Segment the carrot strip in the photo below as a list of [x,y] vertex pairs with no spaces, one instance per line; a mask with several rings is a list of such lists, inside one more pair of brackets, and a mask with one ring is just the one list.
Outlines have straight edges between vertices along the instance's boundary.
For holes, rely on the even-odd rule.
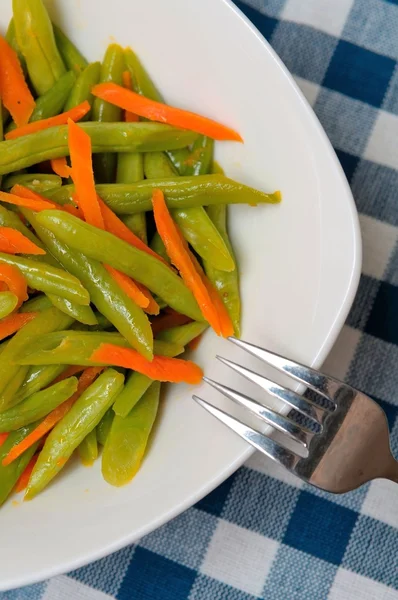
[[68,140],[72,169],[72,178],[75,185],[78,204],[82,211],[85,219],[88,223],[101,229],[105,228],[103,219],[95,188],[94,176],[92,164],[92,148],[90,136],[71,120],[69,118],[68,122],[69,142]]
[[162,190],[156,189],[153,193],[152,199],[155,222],[157,230],[165,245],[168,254],[172,262],[178,269],[185,283],[195,297],[198,303],[204,317],[209,323],[218,335],[221,335],[221,326],[219,320],[218,313],[213,303],[209,293],[191,258],[190,253],[184,243],[177,226],[172,219],[167,207]]
[[191,130],[214,139],[219,140],[243,141],[242,137],[234,130],[206,117],[181,109],[151,100],[131,90],[128,90],[114,83],[102,83],[92,87],[92,94],[97,97],[123,109],[134,113],[139,116],[151,120],[169,124],[178,127]]
[[193,384],[199,383],[202,379],[203,373],[199,366],[192,362],[178,359],[155,355],[152,361],[147,360],[135,350],[128,348],[124,348],[106,343],[101,345],[91,356],[90,360],[97,362],[118,366],[131,369],[143,374],[155,380],[173,382],[177,383],[182,382]]
[[9,111],[18,128],[28,123],[35,106],[35,102],[27,84],[16,52],[11,47],[1,35],[0,38],[0,94],[4,105]]
[[0,433],[0,447],[2,446],[8,437],[9,435],[9,433]]
[[74,403],[102,371],[104,367],[90,367],[85,369],[79,379],[77,391],[68,399],[46,416],[44,420],[29,434],[18,444],[14,446],[2,461],[2,465],[6,466],[12,462],[22,454],[26,450],[43,437],[49,431],[67,414]]
[[6,317],[0,321],[0,340],[1,340],[15,333],[31,320],[36,317],[37,313],[33,312],[31,313],[14,313]]
[[0,251],[13,254],[19,253],[37,255],[45,255],[46,251],[39,247],[17,230],[9,227],[0,227]]
[[153,332],[154,337],[161,331],[175,327],[181,326],[192,322],[192,319],[173,310],[170,312],[162,315],[154,319],[151,324]]
[[[22,305],[23,302],[28,299],[27,282],[25,278],[16,266],[0,263],[0,282],[4,282],[10,292],[14,293],[18,298],[18,303],[17,308]],[[4,324],[10,317],[15,315],[9,315],[9,317],[0,322],[0,324]]]
[[29,482],[30,477],[39,455],[37,454],[32,457],[16,484],[15,491],[17,494],[25,490]]
[[60,114],[46,119],[32,122],[11,131],[5,134],[5,139],[8,140],[38,132],[49,128],[67,124],[69,120],[77,121],[84,117],[89,112],[91,108],[88,101],[84,101],[84,102],[66,112]]
[[197,349],[199,345],[202,338],[203,334],[200,334],[189,342],[187,345],[189,350],[193,351]]
[[49,385],[50,386],[51,386],[64,380],[80,372],[85,370],[85,366],[70,365],[66,370],[55,378]]
[[[124,71],[122,74],[122,80],[124,88],[128,89],[129,90],[133,90],[133,85],[131,75],[129,71]],[[139,116],[129,111],[125,111],[125,121],[128,122],[138,122],[139,120]]]
[[56,174],[62,178],[66,178],[70,177],[71,173],[71,169],[67,163],[66,157],[63,157],[59,158],[53,159],[49,162],[51,162],[51,167],[55,174]]
[[52,210],[50,209],[62,210],[80,218],[81,216],[80,211],[71,205],[59,205],[34,191],[20,184],[15,184],[11,190],[11,194],[7,194],[6,192],[0,192],[0,200],[16,205],[25,207],[38,212],[45,210]]
[[103,265],[106,269],[112,276],[115,281],[138,306],[145,309],[149,306],[149,301],[139,288],[133,280],[123,273],[106,264]]
[[158,315],[160,311],[160,308],[158,304],[153,297],[149,290],[142,284],[138,282],[135,282],[135,284],[145,297],[148,301],[148,304],[146,308],[145,307],[145,312],[150,315]]

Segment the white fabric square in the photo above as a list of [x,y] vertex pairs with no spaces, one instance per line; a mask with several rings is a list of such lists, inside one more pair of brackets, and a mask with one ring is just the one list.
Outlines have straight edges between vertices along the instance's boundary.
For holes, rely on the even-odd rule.
[[294,78],[298,86],[307,100],[311,107],[313,107],[317,99],[318,95],[320,91],[320,85],[317,84],[297,76],[294,77]]
[[353,5],[354,0],[318,0],[288,0],[281,15],[281,18],[313,27],[336,37],[340,37],[349,13]]
[[259,452],[255,452],[248,460],[245,464],[245,466],[256,471],[299,489],[303,488],[304,482],[274,461],[266,457]]
[[113,597],[96,589],[92,588],[73,579],[65,575],[60,575],[49,580],[45,591],[40,600],[115,600]]
[[365,215],[360,215],[359,217],[361,228],[363,247],[363,256],[362,273],[376,279],[382,279],[390,258],[395,247],[398,237],[398,228],[389,224]]
[[279,546],[278,542],[220,519],[209,546],[200,571],[206,575],[254,596],[260,595]]
[[364,157],[369,160],[396,169],[398,162],[398,146],[397,142],[398,136],[398,116],[384,111],[380,110],[377,117],[366,147]]
[[326,359],[322,367],[322,371],[341,380],[345,380],[349,366],[353,358],[361,336],[361,332],[346,325],[342,329],[330,353]]
[[328,596],[328,600],[398,600],[398,591],[363,576],[354,573],[345,569],[339,569],[337,573],[331,589]]
[[398,513],[397,490],[396,484],[390,481],[382,479],[384,480],[376,480],[372,482],[361,508],[361,513],[377,520],[382,521],[393,527],[398,529]]

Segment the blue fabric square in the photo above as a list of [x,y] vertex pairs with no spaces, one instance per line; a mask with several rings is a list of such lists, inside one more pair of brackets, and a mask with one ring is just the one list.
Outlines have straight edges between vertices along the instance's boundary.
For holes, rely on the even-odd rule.
[[210,577],[200,574],[199,574],[192,588],[189,598],[189,600],[256,600],[256,597],[230,586]]
[[290,520],[283,541],[283,543],[333,564],[339,565],[342,559],[352,531],[358,516],[356,512],[302,490]]
[[221,517],[237,525],[257,532],[272,539],[278,540],[282,539],[299,494],[299,490],[282,482],[250,469],[244,467],[237,472],[237,476],[230,494],[226,502]]
[[398,226],[397,194],[398,184],[398,172],[388,167],[378,165],[370,161],[361,159],[355,172],[351,183],[351,187],[356,203],[358,211],[374,218],[388,223],[392,225]]
[[360,515],[353,532],[342,562],[342,566],[355,572],[389,586],[398,589],[398,537],[396,529],[384,523],[367,516]]
[[382,339],[390,343],[398,344],[398,288],[386,282],[381,282],[365,329],[366,333]]
[[390,57],[396,60],[398,59],[398,44],[397,40],[398,22],[398,7],[388,3],[377,0],[355,0],[342,33],[342,38],[348,41],[373,51]]
[[278,551],[265,584],[262,596],[265,600],[300,600],[307,599],[315,600],[327,597],[337,571],[336,566],[283,544]]
[[266,39],[270,39],[276,26],[278,21],[275,19],[259,12],[255,10],[250,6],[245,3],[238,0],[234,0],[234,2],[239,9],[244,13],[257,28],[262,34]]
[[222,512],[227,498],[229,494],[235,479],[238,473],[235,473],[227,479],[219,486],[195,505],[199,509],[205,511],[212,515],[220,516]]
[[278,17],[286,2],[286,0],[242,0],[241,3],[249,6],[257,12],[264,14],[270,17]]
[[0,592],[0,600],[40,600],[45,591],[46,587],[46,582],[42,582],[34,585],[24,587],[9,591]]
[[384,274],[384,279],[393,285],[398,286],[398,271],[397,266],[398,262],[398,241],[394,248],[388,264],[386,270]]
[[119,551],[95,562],[69,573],[70,577],[86,585],[99,590],[112,596],[116,595],[135,551],[135,546],[131,545]]
[[389,86],[384,99],[382,107],[385,111],[388,111],[394,114],[398,115],[398,62],[397,64],[392,77],[390,81]]
[[353,155],[360,156],[365,149],[375,121],[377,116],[377,110],[373,107],[328,89],[321,89],[313,108],[326,132],[332,144],[336,150],[340,150]]
[[390,432],[392,431],[397,421],[398,413],[398,407],[393,405],[392,404],[381,399],[375,396],[372,396],[372,399],[379,404],[384,411],[387,419]]
[[335,38],[327,34],[306,26],[296,24],[291,22],[281,21],[276,28],[272,40],[272,46],[290,71],[295,75],[316,83],[320,84],[322,81],[329,63],[333,55],[337,42]]
[[380,285],[380,281],[371,277],[362,274],[360,280],[358,290],[351,309],[347,319],[347,324],[356,329],[363,331],[366,327],[370,313],[371,313],[373,304],[375,301]]
[[324,86],[373,106],[380,107],[382,103],[395,67],[395,61],[385,56],[380,55],[340,39],[323,81]]
[[337,149],[336,152],[338,158],[340,162],[348,181],[350,182],[357,166],[359,161],[358,157],[347,152],[342,151]]
[[368,492],[369,484],[366,484],[355,490],[344,494],[332,494],[311,486],[306,483],[303,489],[318,497],[347,508],[353,511],[360,512],[363,503]]
[[[202,561],[207,548],[217,524],[217,518],[194,508],[191,508],[163,526],[143,538],[140,542],[140,546],[157,553],[192,569],[198,569]],[[194,536],[192,534],[193,530],[196,532]]]
[[120,600],[187,600],[196,576],[195,571],[142,548],[138,547],[133,556],[122,584],[116,597]]

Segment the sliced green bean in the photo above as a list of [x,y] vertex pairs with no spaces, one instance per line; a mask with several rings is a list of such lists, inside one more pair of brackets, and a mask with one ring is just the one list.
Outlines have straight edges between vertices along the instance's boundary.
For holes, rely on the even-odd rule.
[[24,313],[29,312],[39,312],[45,310],[49,308],[53,305],[50,299],[44,294],[41,294],[34,297],[23,304],[18,312]]
[[62,187],[62,179],[58,175],[35,173],[27,173],[25,174],[18,174],[10,175],[4,178],[2,186],[3,190],[9,192],[15,184],[19,184],[24,186],[39,194],[43,194],[47,192]]
[[66,463],[74,451],[84,439],[98,424],[122,388],[124,379],[123,375],[112,369],[107,369],[97,379],[78,399],[70,410],[49,434],[33,470],[28,486],[25,498],[29,500],[42,490],[56,475]]
[[150,434],[158,412],[160,392],[160,382],[154,382],[141,399],[126,417],[115,416],[103,450],[102,461],[102,475],[107,482],[116,486],[123,486],[132,479],[139,469],[144,456]]
[[15,309],[18,303],[18,297],[14,293],[5,291],[0,293],[0,319],[5,317],[12,313]]
[[48,294],[48,297],[53,305],[60,310],[71,317],[78,322],[92,326],[93,325],[97,325],[98,322],[94,313],[91,307],[87,306],[79,305],[64,298],[53,294]]
[[82,461],[85,466],[91,466],[95,461],[98,457],[98,446],[96,428],[90,431],[77,448]]
[[208,327],[207,323],[193,321],[185,325],[179,326],[162,331],[157,334],[156,341],[162,341],[183,346],[184,347],[197,337],[203,333]]
[[[30,340],[29,346],[21,350],[15,358],[16,363],[23,365],[40,365],[63,364],[90,366],[100,366],[98,362],[94,362],[90,357],[97,348],[103,343],[110,343],[122,347],[131,347],[125,338],[116,332],[100,332],[68,330],[41,335],[34,339]],[[154,354],[173,357],[181,354],[184,350],[183,346],[162,340],[154,341]]]
[[146,97],[159,102],[163,102],[164,100],[145,69],[137,55],[133,51],[131,48],[126,48],[124,54],[126,66],[130,73],[132,78],[134,88],[136,92]]
[[[85,101],[89,102],[92,107],[94,98],[91,92],[92,87],[99,82],[100,76],[101,65],[98,61],[90,64],[80,73],[66,102],[64,108],[65,111],[69,110],[75,107]],[[90,119],[91,110],[82,120],[86,121]]]
[[21,52],[25,59],[30,79],[38,95],[46,93],[65,72],[65,67],[56,45],[52,24],[42,0],[13,0],[12,4],[16,38]]
[[34,429],[37,424],[32,424],[10,433],[10,434],[0,448],[0,506],[3,504],[9,495],[31,459],[37,450],[38,442],[34,444],[29,448],[17,459],[6,466],[1,465],[3,460],[14,446],[18,444]]
[[[237,182],[219,174],[208,175],[189,177],[177,177],[173,179],[144,180],[135,184],[104,184],[96,186],[97,192],[113,211],[119,214],[131,214],[152,210],[152,194],[154,189],[160,188],[165,195],[169,209],[187,208],[217,204],[273,204],[281,202],[281,195],[279,191],[269,194],[260,191]],[[61,205],[71,201],[74,190],[74,186],[68,184],[59,190],[51,191],[46,195]]]
[[86,305],[90,304],[90,297],[87,291],[76,277],[60,269],[45,263],[25,258],[0,253],[0,263],[6,263],[18,267],[21,272],[25,276],[29,286],[33,289],[47,293],[59,295],[77,304]]
[[0,432],[6,432],[16,430],[23,426],[28,425],[43,418],[63,402],[69,398],[77,389],[78,381],[76,377],[71,377],[55,384],[48,388],[35,393],[13,407],[8,409],[0,414]]
[[16,37],[15,26],[13,17],[10,21],[6,34],[6,40],[16,53],[17,55],[23,71],[25,75],[27,70],[26,63],[18,45]]
[[108,263],[117,269],[127,274],[135,280],[143,284],[163,299],[170,306],[176,310],[196,320],[201,320],[202,316],[195,299],[190,291],[172,269],[156,258],[134,247],[106,231],[102,231],[63,211],[49,210],[37,214],[36,222],[53,232],[61,242],[67,243],[83,254],[99,261]]
[[12,405],[15,406],[21,402],[26,398],[46,387],[67,368],[65,365],[42,365],[38,366],[34,366],[30,367],[23,383],[13,398]]
[[153,236],[151,241],[150,248],[153,250],[164,259],[167,263],[171,264],[171,262],[164,244],[158,232],[156,232]]
[[13,377],[7,384],[3,390],[1,394],[1,405],[8,408],[13,407],[17,402],[17,395],[21,388],[29,370],[25,365],[19,368],[14,369],[14,364],[11,368],[13,369]]
[[96,430],[96,434],[98,443],[104,446],[110,430],[114,417],[114,413],[112,409],[113,408],[109,408],[97,426]]
[[[106,123],[88,122],[81,124],[82,129],[90,136],[92,143],[92,153],[98,153],[111,152],[115,153],[128,152],[144,152],[162,150],[182,147],[194,141],[198,137],[195,133],[158,123]],[[68,125],[49,128],[26,136],[0,142],[0,176],[31,166],[44,161],[69,155],[68,142]]]
[[[100,83],[109,82],[113,82],[122,86],[122,77],[125,66],[123,49],[118,44],[110,44],[106,51],[101,68],[100,79]],[[115,154],[106,153],[95,156],[93,160],[96,180],[100,182],[113,182],[115,178],[117,158]],[[105,122],[116,122],[122,120],[122,112],[120,108],[105,101],[95,97],[92,110],[92,117],[94,121]]]
[[57,25],[53,24],[54,37],[59,51],[64,63],[68,69],[73,70],[77,74],[87,67],[88,63],[77,48],[65,34]]
[[[123,153],[118,155],[117,164],[116,183],[134,183],[143,179],[144,178],[143,153]],[[145,243],[147,243],[146,217],[145,213],[138,213],[134,215],[129,215],[123,219],[123,221],[129,229]]]

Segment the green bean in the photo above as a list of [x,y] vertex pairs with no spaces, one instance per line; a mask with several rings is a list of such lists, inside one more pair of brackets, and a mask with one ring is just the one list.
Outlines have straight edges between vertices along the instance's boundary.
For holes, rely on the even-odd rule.
[[[172,210],[172,215],[186,240],[190,243],[197,253],[200,256],[221,270],[231,271],[235,269],[235,265],[233,260],[223,239],[209,217],[204,208],[200,206],[187,209]],[[167,178],[176,178],[176,173],[165,153],[157,152],[145,154],[144,164],[145,174],[148,179]]]
[[174,151],[167,154],[173,165],[177,171],[181,176],[204,175],[211,172],[211,169],[213,160],[214,140],[205,136],[200,135],[195,141],[191,151],[184,149]]
[[82,461],[85,466],[91,466],[95,461],[98,457],[98,446],[96,428],[90,431],[77,448]]
[[[143,155],[139,153],[123,153],[118,155],[117,164],[116,183],[134,183],[143,179],[144,178]],[[129,215],[123,219],[123,221],[129,229],[145,243],[147,243],[146,218],[145,213],[138,213],[134,215]]]
[[121,486],[129,482],[139,470],[147,445],[150,434],[158,411],[160,392],[160,382],[154,382],[141,399],[125,418],[116,415],[105,443],[102,458],[102,475],[107,482],[116,486]]
[[42,365],[38,366],[34,366],[30,367],[23,383],[15,395],[12,402],[12,407],[23,401],[26,398],[39,391],[47,386],[66,369],[66,365]]
[[[106,51],[101,68],[100,79],[100,83],[109,82],[113,82],[122,86],[122,77],[125,66],[123,49],[118,44],[110,44]],[[114,181],[116,170],[116,164],[117,158],[114,154],[106,153],[94,157],[94,169],[97,180],[104,183]],[[116,122],[122,120],[122,112],[120,108],[105,101],[99,98],[95,98],[93,105],[92,112],[93,120],[101,122]]]
[[131,75],[133,83],[133,86],[136,92],[148,98],[162,103],[164,100],[162,96],[157,89],[138,57],[131,48],[127,48],[124,52],[125,64]]
[[14,293],[5,291],[0,293],[0,319],[5,317],[12,313],[15,309],[18,303],[18,297]]
[[17,394],[21,388],[29,370],[25,364],[22,368],[16,368],[13,374],[12,378],[5,387],[1,394],[1,402],[2,406],[9,408],[13,406],[17,403]]
[[12,4],[15,27],[15,32],[18,45],[26,61],[28,71],[31,82],[38,95],[46,93],[65,72],[65,66],[59,53],[56,44],[52,25],[42,0],[13,0]]
[[24,225],[19,217],[15,212],[11,211],[0,205],[0,227],[10,227],[17,230],[21,233],[31,241],[36,244],[40,247],[43,247],[42,243],[38,239],[32,231]]
[[98,443],[104,446],[110,430],[114,417],[114,413],[112,409],[113,408],[109,408],[97,426],[96,430],[96,434]]
[[[173,179],[144,180],[135,184],[104,184],[96,186],[96,190],[101,197],[115,213],[122,215],[152,210],[152,194],[154,189],[160,188],[165,195],[169,209],[187,208],[217,204],[272,204],[281,202],[281,195],[278,191],[271,194],[267,194],[218,174],[189,177],[177,177]],[[45,195],[61,205],[71,201],[74,190],[74,186],[68,184],[59,190],[51,191]]]
[[59,295],[77,304],[86,305],[90,304],[90,297],[87,291],[76,277],[60,269],[45,263],[25,258],[0,253],[0,263],[6,263],[17,267],[25,277],[30,287],[39,291],[52,294]]
[[[89,122],[81,124],[81,128],[90,135],[93,153],[116,152],[145,152],[178,148],[194,141],[198,137],[195,133],[158,123],[106,123]],[[26,136],[0,142],[0,175],[7,174],[34,165],[43,161],[69,155],[68,142],[68,125],[62,125],[43,130]]]
[[[15,362],[22,365],[40,365],[63,364],[91,366],[100,366],[98,362],[94,362],[90,357],[97,348],[103,343],[109,343],[126,348],[131,347],[125,338],[116,332],[100,332],[68,330],[69,331],[59,331],[48,334],[44,334],[30,340],[29,346],[21,350],[15,358]],[[154,354],[173,357],[182,353],[184,349],[182,345],[160,340],[154,341]]]
[[34,297],[23,304],[18,312],[24,313],[29,312],[39,312],[45,310],[49,308],[53,305],[50,299],[44,294],[41,294]]
[[113,402],[115,397],[123,387],[124,376],[112,369],[107,369],[98,378],[77,400],[70,410],[49,434],[33,470],[28,486],[25,498],[30,500],[45,487],[56,475],[66,463],[74,451],[84,439],[98,424]]
[[58,175],[35,173],[36,174],[28,173],[25,174],[16,174],[5,177],[2,186],[5,191],[9,192],[15,184],[20,184],[40,194],[62,187],[62,180]]
[[[92,107],[94,98],[91,92],[92,87],[99,82],[101,65],[99,62],[95,62],[88,65],[79,75],[67,101],[64,107],[65,111],[69,110],[87,100]],[[82,120],[82,121],[86,121],[90,119],[91,110]]]
[[9,341],[1,356],[0,367],[0,412],[8,408],[7,401],[3,397],[3,393],[9,383],[19,370],[20,366],[14,363],[14,359],[24,348],[28,347],[32,338],[40,335],[69,327],[72,324],[73,320],[54,308],[50,308],[39,313],[36,317],[21,328]]
[[23,426],[28,425],[43,418],[72,395],[77,389],[78,381],[76,377],[71,377],[53,385],[46,389],[36,392],[15,406],[8,409],[0,414],[0,432],[6,432],[16,430]]
[[96,325],[98,322],[94,313],[90,306],[85,306],[79,305],[64,298],[53,294],[48,294],[48,297],[53,305],[60,310],[66,314],[70,316],[75,320],[84,324],[91,325]]
[[2,465],[3,460],[14,446],[18,444],[34,429],[37,424],[32,424],[10,433],[10,434],[0,448],[0,506],[3,504],[9,495],[31,459],[37,450],[38,442],[34,444],[23,453],[19,458],[15,460],[7,466]]
[[198,306],[191,292],[173,270],[156,258],[134,247],[106,231],[102,231],[63,211],[53,210],[48,210],[37,214],[36,222],[53,232],[61,242],[67,243],[77,250],[94,259],[110,264],[115,268],[127,274],[135,280],[143,284],[163,299],[170,306],[176,310],[196,320],[201,320],[202,316]]
[[23,71],[25,75],[27,70],[26,63],[18,45],[16,37],[15,26],[13,17],[10,21],[6,34],[6,40],[16,53],[17,55]]
[[90,326],[77,322],[71,328],[78,331],[91,331],[98,332],[113,328],[112,324],[107,318],[97,311],[93,311],[98,324]]
[[76,47],[65,34],[57,25],[53,24],[54,37],[59,51],[64,63],[68,69],[72,70],[78,74],[87,67],[88,63]]
[[57,237],[45,228],[40,226],[36,214],[31,211],[25,211],[24,213],[41,239],[52,254],[67,270],[80,278],[88,290],[93,303],[97,308],[136,349],[151,357],[152,339],[152,333],[149,322],[146,316],[124,291],[117,285],[111,276],[101,263],[90,259],[84,255],[73,250],[68,246],[60,241]]
[[[137,372],[132,372],[127,380],[123,389],[117,398],[113,406],[113,411],[118,415],[122,417],[126,417],[135,405],[152,384],[153,380],[146,376]],[[191,341],[203,333],[208,326],[207,324],[198,322],[193,322],[186,325],[177,327],[160,332],[155,340],[155,345],[161,341],[165,341],[173,345],[184,347]]]
[[150,248],[163,258],[167,263],[171,264],[171,262],[164,244],[158,232],[156,232],[153,236],[150,244]]

